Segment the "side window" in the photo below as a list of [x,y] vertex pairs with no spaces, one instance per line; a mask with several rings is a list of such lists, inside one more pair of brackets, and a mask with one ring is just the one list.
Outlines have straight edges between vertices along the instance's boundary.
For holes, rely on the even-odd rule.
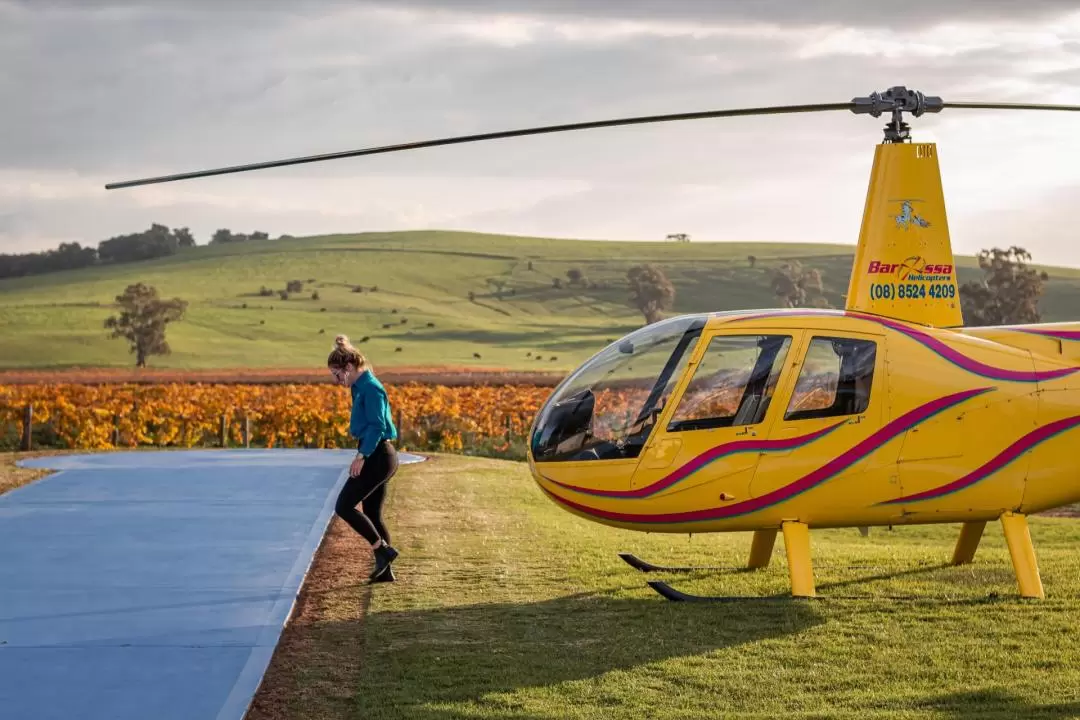
[[699,364],[668,425],[669,432],[759,424],[765,417],[791,343],[790,336],[717,336],[712,338]]
[[876,360],[876,343],[872,341],[841,338],[815,337],[808,348],[802,369],[785,415],[785,420],[794,420],[852,415],[864,412],[868,408]]

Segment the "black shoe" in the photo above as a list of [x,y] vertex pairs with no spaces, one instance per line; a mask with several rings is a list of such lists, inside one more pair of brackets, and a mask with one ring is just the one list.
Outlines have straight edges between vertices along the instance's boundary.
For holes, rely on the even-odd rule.
[[373,579],[369,582],[376,583],[394,582],[396,579],[393,572],[392,566],[389,566],[384,572]]
[[385,544],[374,550],[375,564],[369,579],[373,581],[388,570],[392,562],[398,555],[398,551],[391,546]]

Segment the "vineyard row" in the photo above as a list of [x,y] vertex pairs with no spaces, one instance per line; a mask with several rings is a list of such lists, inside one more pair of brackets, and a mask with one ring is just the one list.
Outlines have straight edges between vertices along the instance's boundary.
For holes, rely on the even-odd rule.
[[[79,385],[0,385],[0,445],[9,450],[25,446],[80,449],[136,448],[141,446],[186,447],[346,448],[356,446],[349,433],[350,397],[344,388],[322,385],[173,385],[133,385],[91,386]],[[552,389],[539,386],[489,386],[457,387],[408,384],[386,386],[403,450],[456,452],[467,448],[520,457],[531,421]]]

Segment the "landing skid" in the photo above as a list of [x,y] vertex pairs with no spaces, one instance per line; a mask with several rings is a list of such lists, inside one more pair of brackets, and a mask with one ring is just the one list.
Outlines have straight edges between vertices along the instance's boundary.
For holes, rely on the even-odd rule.
[[[633,568],[644,573],[654,572],[661,573],[685,573],[701,571],[727,571],[731,572],[746,571],[754,569],[746,566],[674,566],[656,565],[642,559],[631,553],[622,552],[617,555]],[[832,569],[880,569],[884,566],[874,565],[846,565],[834,566],[826,564],[818,567]]]
[[675,572],[714,571],[733,570],[744,570],[745,568],[741,566],[687,566],[683,567],[655,565],[637,557],[631,553],[621,552],[618,556],[633,568],[645,573],[652,572],[664,572],[668,573]]
[[[678,602],[788,601],[799,598],[814,597],[814,595],[790,596],[703,596],[679,591],[664,581],[650,580],[646,584],[667,600]],[[633,568],[643,573],[688,573],[700,571],[709,571],[731,573],[750,572],[754,570],[745,566],[672,566],[656,565],[627,552],[621,552],[618,556]],[[843,565],[841,566],[821,566],[847,570],[858,569],[882,569],[881,566],[869,565]],[[832,596],[838,599],[860,599],[855,596]],[[865,597],[881,599],[885,596],[869,596]],[[907,599],[901,597],[896,599]]]
[[[1006,512],[999,517],[1005,535],[1021,597],[1041,599],[1045,596],[1028,528],[1026,515]],[[806,524],[795,521],[784,521],[781,527],[784,534],[788,571],[791,583],[791,594],[783,599],[816,597],[815,583],[810,556],[809,528]],[[675,572],[756,570],[768,567],[777,530],[769,528],[755,530],[749,561],[745,567],[692,566],[682,567],[654,565],[630,553],[618,553],[621,559],[639,572]],[[972,561],[985,525],[983,521],[964,523],[950,565],[963,565]],[[700,596],[682,592],[661,581],[648,581],[648,585],[665,599],[678,602],[719,602],[754,599],[782,599],[777,596],[751,598],[728,596]],[[844,566],[850,568],[866,568],[870,566]],[[855,595],[845,599],[858,599]]]
[[646,582],[650,587],[663,597],[674,602],[737,602],[758,601],[778,601],[789,602],[796,598],[788,596],[707,596],[686,593],[676,589],[664,582],[655,580]]

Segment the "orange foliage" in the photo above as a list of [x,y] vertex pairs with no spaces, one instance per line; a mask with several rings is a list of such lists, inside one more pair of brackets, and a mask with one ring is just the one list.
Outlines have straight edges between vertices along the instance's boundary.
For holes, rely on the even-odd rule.
[[[104,449],[145,445],[189,447],[220,444],[221,416],[226,416],[226,429],[232,445],[242,445],[246,418],[250,419],[253,447],[352,447],[356,444],[349,434],[350,397],[347,390],[330,385],[219,385],[179,384],[143,385],[50,385],[0,385],[0,427],[19,426],[25,405],[33,404],[34,426],[49,426],[62,446],[84,449]],[[534,416],[551,391],[548,387],[520,385],[453,387],[414,384],[385,385],[400,432],[399,447],[449,451],[461,450],[466,443],[493,441],[494,448],[505,448],[510,437],[524,437]]]

